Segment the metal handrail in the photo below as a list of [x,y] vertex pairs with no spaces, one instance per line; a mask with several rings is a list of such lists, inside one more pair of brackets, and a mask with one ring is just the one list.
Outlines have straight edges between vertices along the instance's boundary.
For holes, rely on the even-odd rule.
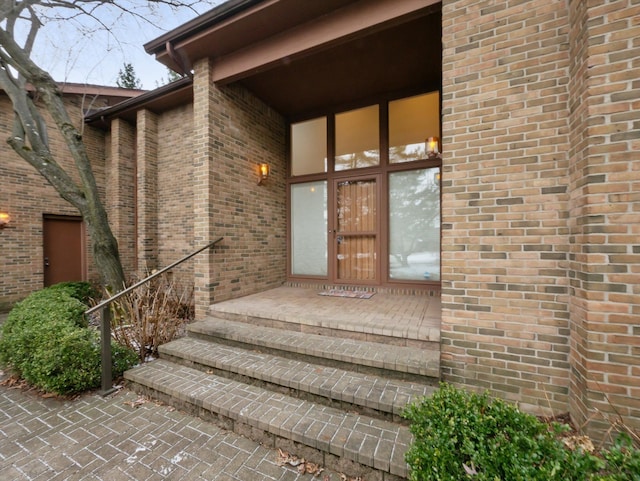
[[207,249],[213,247],[224,238],[220,237],[214,241],[160,270],[148,276],[144,279],[129,287],[117,293],[108,299],[103,301],[84,312],[88,315],[100,310],[101,324],[101,380],[102,390],[101,394],[105,396],[113,392],[112,381],[111,337],[111,313],[109,307],[112,302],[141,286]]

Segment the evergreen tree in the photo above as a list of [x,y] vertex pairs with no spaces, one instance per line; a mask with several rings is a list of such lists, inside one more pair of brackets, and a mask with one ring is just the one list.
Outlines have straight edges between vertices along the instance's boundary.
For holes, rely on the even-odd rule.
[[123,68],[119,70],[118,77],[116,81],[117,86],[121,88],[134,89],[141,89],[142,85],[140,79],[136,77],[135,71],[133,65],[130,63],[124,63]]
[[166,78],[162,78],[160,81],[156,80],[155,85],[156,89],[160,87],[181,79],[183,76],[168,67],[167,68],[167,74]]

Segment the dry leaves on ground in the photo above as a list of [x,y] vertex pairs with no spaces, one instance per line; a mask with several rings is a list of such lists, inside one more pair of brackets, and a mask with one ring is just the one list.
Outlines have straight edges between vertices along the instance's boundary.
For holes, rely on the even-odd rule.
[[133,408],[138,408],[138,407],[147,403],[151,401],[148,398],[144,397],[139,397],[134,401],[126,401],[122,404],[129,406]]
[[279,466],[289,465],[296,468],[299,474],[311,474],[315,477],[319,476],[324,470],[317,464],[308,462],[303,458],[299,458],[280,449],[278,449],[276,464]]
[[593,453],[595,450],[592,440],[588,436],[584,435],[571,435],[573,436],[564,437],[562,440],[566,447],[573,451],[577,448],[581,448],[584,452]]
[[[317,464],[306,461],[304,458],[300,458],[278,448],[276,463],[279,466],[289,465],[295,468],[299,474],[311,474],[315,477],[321,476],[319,475],[325,470]],[[354,477],[356,478],[349,477],[344,474],[339,474],[341,481],[365,481],[365,479],[361,477]],[[325,475],[322,481],[329,481],[331,476]]]
[[[64,395],[43,391],[31,385],[24,379],[15,376],[11,376],[0,380],[0,386],[9,388],[19,390],[27,394],[34,395],[40,398],[45,399],[72,400],[78,399],[84,393]],[[3,375],[2,371],[0,371],[0,377]]]
[[27,382],[23,379],[13,376],[11,376],[5,379],[0,382],[0,386],[7,387],[13,389],[29,389],[30,387]]

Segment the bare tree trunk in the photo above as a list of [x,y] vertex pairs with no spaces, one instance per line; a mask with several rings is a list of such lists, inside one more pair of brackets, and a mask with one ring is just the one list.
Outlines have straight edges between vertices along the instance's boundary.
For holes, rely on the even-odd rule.
[[[65,107],[59,87],[49,74],[38,67],[30,59],[28,53],[17,44],[10,34],[12,23],[8,22],[8,31],[0,28],[0,86],[11,99],[15,115],[13,135],[7,140],[13,150],[37,170],[58,192],[66,200],[76,207],[86,223],[93,246],[94,259],[105,287],[114,292],[123,289],[125,279],[118,251],[118,245],[109,225],[106,211],[100,199],[96,182],[80,131],[73,124]],[[32,85],[64,138],[73,159],[80,178],[80,185],[76,184],[68,173],[56,162],[48,142],[47,128],[43,118],[26,88],[27,82]],[[39,24],[33,22],[31,34],[34,38]],[[18,71],[18,76],[14,75],[13,70]]]

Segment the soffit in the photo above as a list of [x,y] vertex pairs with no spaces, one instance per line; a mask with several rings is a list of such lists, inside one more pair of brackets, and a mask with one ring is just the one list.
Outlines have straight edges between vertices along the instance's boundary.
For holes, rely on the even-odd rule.
[[213,80],[220,85],[239,81],[281,113],[290,117],[324,107],[343,104],[393,91],[439,89],[441,74],[441,50],[440,3],[436,0],[232,0],[189,23],[145,45],[148,52],[156,55],[158,60],[176,70],[189,70],[196,61],[203,58],[211,58],[213,63]]
[[378,100],[384,96],[438,90],[441,86],[441,41],[440,14],[436,13],[357,39],[291,62],[283,62],[277,66],[244,78],[239,81],[264,101],[289,118],[308,116],[325,111]]

